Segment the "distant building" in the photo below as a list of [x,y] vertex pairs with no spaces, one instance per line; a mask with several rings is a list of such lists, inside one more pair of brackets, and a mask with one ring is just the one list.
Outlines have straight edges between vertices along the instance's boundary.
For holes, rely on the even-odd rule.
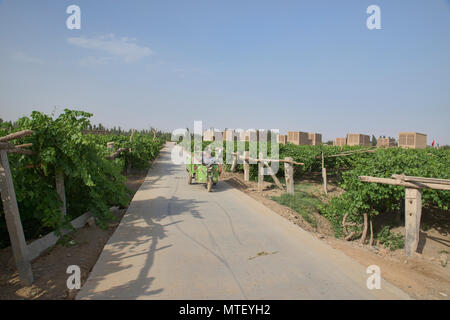
[[379,137],[377,141],[377,147],[394,147],[395,145],[395,139],[391,138],[383,138]]
[[298,145],[309,145],[311,144],[311,140],[309,138],[308,133],[304,132],[294,131],[289,131],[287,140],[290,144],[291,143]]
[[399,147],[410,148],[422,149],[426,148],[427,140],[427,136],[428,135],[415,132],[400,132],[399,134],[398,145]]
[[364,146],[369,146],[371,145],[370,141],[370,137],[369,135],[359,134],[347,134],[347,145],[352,146],[357,146],[355,145]]
[[311,141],[310,144],[316,146],[320,145],[322,142],[322,135],[319,133],[308,133],[308,139]]
[[226,141],[233,141],[237,139],[234,136],[235,133],[234,130],[228,129],[223,132],[223,140]]
[[347,144],[347,139],[345,138],[336,138],[333,143],[333,146],[343,146]]
[[214,141],[214,131],[213,129],[210,129],[206,130],[203,134],[203,141]]
[[286,144],[287,142],[287,135],[278,135],[278,143],[281,144]]
[[259,131],[254,129],[250,129],[248,130],[239,132],[239,140],[241,141],[250,142],[248,141],[256,142],[258,141],[259,135]]

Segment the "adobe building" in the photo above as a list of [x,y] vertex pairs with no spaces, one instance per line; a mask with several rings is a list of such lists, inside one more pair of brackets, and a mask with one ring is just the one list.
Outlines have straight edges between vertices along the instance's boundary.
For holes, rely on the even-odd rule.
[[214,131],[213,129],[210,129],[206,130],[203,134],[203,141],[214,141]]
[[399,135],[398,142],[398,147],[409,148],[422,149],[426,148],[427,140],[427,136],[428,135],[415,132],[400,132]]
[[309,145],[311,144],[311,140],[309,138],[308,133],[304,132],[296,131],[289,131],[288,134],[287,142],[298,145]]
[[377,147],[395,147],[395,139],[391,138],[383,138],[379,137],[377,141]]
[[287,142],[287,135],[278,135],[278,143],[281,144],[286,144]]
[[234,130],[228,129],[223,132],[223,140],[226,141],[233,141],[237,139],[234,136]]
[[308,138],[311,142],[310,143],[311,145],[316,146],[320,145],[322,142],[322,135],[319,133],[308,133]]
[[336,138],[333,143],[333,146],[343,146],[347,144],[347,139],[345,138]]
[[259,138],[259,130],[250,129],[245,131],[240,132],[240,141],[244,141],[247,142],[251,141],[253,142],[257,142]]
[[370,137],[369,135],[359,134],[347,134],[347,145],[352,146],[357,146],[355,145],[364,146],[369,146],[371,145],[370,141]]

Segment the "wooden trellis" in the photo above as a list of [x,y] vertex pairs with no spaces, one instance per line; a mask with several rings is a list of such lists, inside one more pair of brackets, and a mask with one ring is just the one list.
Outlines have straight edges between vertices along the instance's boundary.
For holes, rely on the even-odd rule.
[[263,187],[264,171],[264,167],[268,168],[269,173],[272,177],[275,183],[281,190],[285,191],[284,187],[274,173],[269,165],[269,162],[275,162],[284,163],[285,169],[286,191],[290,194],[294,194],[294,180],[293,176],[294,172],[294,168],[293,165],[304,165],[304,163],[293,161],[292,157],[287,157],[283,160],[284,159],[263,159],[262,153],[259,154],[259,159],[251,158],[249,155],[249,151],[245,151],[243,158],[237,153],[233,153],[233,160],[232,164],[231,171],[234,172],[236,167],[238,157],[244,160],[244,181],[249,181],[250,161],[257,162],[258,166],[258,190],[262,191]]
[[[327,158],[345,156],[352,155],[358,153],[371,153],[376,151],[375,149],[371,148],[366,148],[368,149],[352,150],[348,151],[337,154],[325,156],[324,155],[323,151],[321,155],[322,165],[322,175],[323,183],[324,193],[327,194],[327,173],[326,168],[324,162],[324,158],[327,157]],[[315,157],[318,158],[320,157]]]
[[446,179],[429,178],[401,175],[392,175],[393,179],[389,178],[382,178],[367,176],[359,176],[359,180],[363,182],[367,182],[402,186],[406,187],[405,192],[405,253],[409,256],[416,252],[419,241],[420,227],[420,223],[422,211],[422,189],[427,188],[439,190],[450,190],[450,180]]
[[[55,244],[59,237],[55,234],[51,233],[27,245],[21,221],[11,172],[9,164],[8,153],[15,153],[27,155],[31,155],[36,154],[32,151],[24,148],[33,146],[30,142],[29,144],[15,145],[8,142],[10,141],[28,136],[33,134],[33,130],[25,130],[19,132],[13,133],[6,136],[0,137],[0,190],[7,227],[9,235],[14,258],[19,273],[19,277],[25,284],[30,285],[33,281],[33,275],[31,265],[31,261],[42,253],[46,249]],[[59,168],[55,168],[55,182],[56,190],[62,202],[61,213],[63,217],[66,215],[66,201],[63,171]],[[82,227],[90,216],[89,212],[71,221],[73,227],[78,228]],[[126,151],[126,148],[120,148],[107,157],[112,160],[122,152]],[[66,234],[69,230],[63,230],[61,234]]]
[[21,138],[33,134],[32,130],[25,130],[8,135],[0,138],[0,189],[7,228],[10,237],[13,254],[18,271],[20,279],[30,285],[33,281],[33,276],[26,243],[15,193],[13,181],[9,165],[8,152],[32,155],[32,151],[9,143],[9,141]]

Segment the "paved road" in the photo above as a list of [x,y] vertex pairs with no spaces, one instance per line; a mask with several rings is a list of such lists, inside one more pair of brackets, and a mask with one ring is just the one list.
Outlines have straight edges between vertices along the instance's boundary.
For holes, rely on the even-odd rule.
[[133,200],[122,221],[106,245],[87,281],[78,294],[77,299],[378,299],[409,298],[406,294],[383,280],[380,290],[368,290],[366,286],[367,275],[365,271],[367,266],[363,266],[309,234],[243,193],[220,181],[210,194],[201,184],[188,185],[184,165],[174,165],[170,160],[170,152],[173,145],[164,148]]

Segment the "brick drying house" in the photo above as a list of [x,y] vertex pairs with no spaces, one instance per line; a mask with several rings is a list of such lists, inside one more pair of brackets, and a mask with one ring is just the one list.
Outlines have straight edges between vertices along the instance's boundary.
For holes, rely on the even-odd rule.
[[287,142],[287,135],[278,135],[278,143],[281,144],[286,144]]
[[370,146],[370,139],[369,135],[359,134],[347,134],[347,145],[352,146],[360,145],[361,146]]
[[304,132],[296,131],[289,131],[288,133],[287,142],[298,145],[311,145],[311,141],[309,138],[308,133]]
[[343,146],[347,144],[347,139],[345,138],[336,138],[333,143],[333,146]]
[[395,139],[391,138],[383,138],[379,137],[377,141],[377,147],[394,147],[395,145]]
[[259,130],[251,129],[249,129],[249,130],[241,132],[241,136],[240,134],[241,140],[248,142],[250,141],[254,142],[257,142],[259,138]]
[[223,132],[223,140],[226,141],[232,141],[236,140],[234,136],[234,130],[232,130],[228,129]]
[[322,135],[319,133],[308,133],[308,138],[311,142],[310,143],[311,145],[316,146],[320,145],[322,142]]
[[426,148],[427,139],[427,135],[415,132],[400,132],[399,134],[398,145],[399,147],[410,148],[422,149]]
[[206,130],[203,135],[203,141],[214,141],[214,133],[213,129],[208,129],[210,130]]

